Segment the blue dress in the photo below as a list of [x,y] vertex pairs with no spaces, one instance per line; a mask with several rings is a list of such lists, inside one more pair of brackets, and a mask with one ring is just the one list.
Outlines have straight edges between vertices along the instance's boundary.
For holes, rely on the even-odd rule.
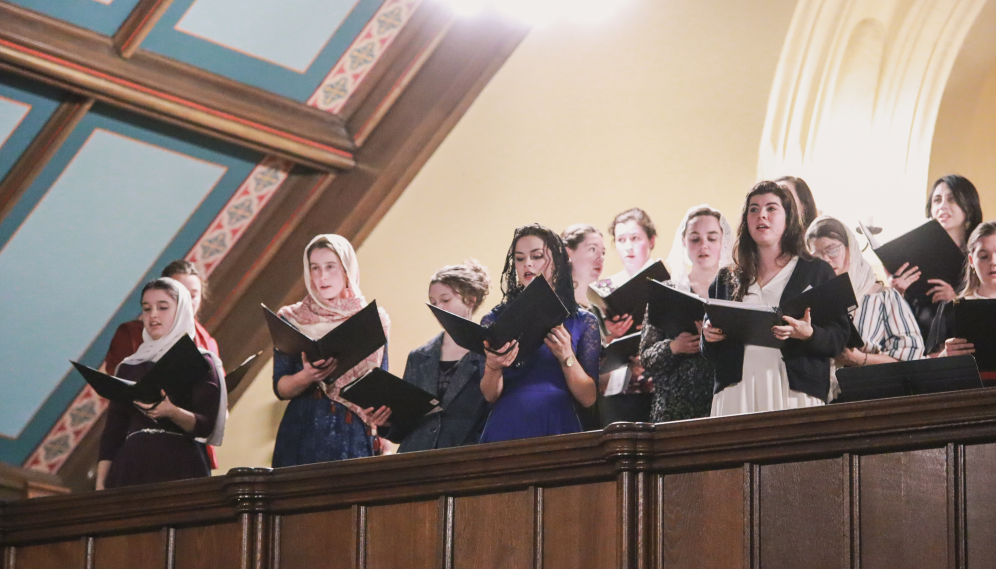
[[[362,419],[344,406],[331,400],[318,387],[313,385],[299,395],[290,400],[280,424],[275,441],[272,463],[273,468],[372,456],[374,451],[373,438]],[[273,387],[278,399],[277,382],[281,377],[299,372],[304,368],[299,357],[295,358],[274,349]],[[387,370],[388,364],[386,345],[381,367]]]
[[[529,358],[512,367],[506,368],[503,373],[503,392],[495,403],[480,439],[482,443],[578,432],[582,430],[574,405],[574,399],[568,388],[560,363],[544,344]],[[578,365],[592,378],[597,378],[601,347],[597,319],[592,313],[580,308],[563,323],[570,334]],[[490,325],[504,307],[498,306],[482,319],[482,325]]]

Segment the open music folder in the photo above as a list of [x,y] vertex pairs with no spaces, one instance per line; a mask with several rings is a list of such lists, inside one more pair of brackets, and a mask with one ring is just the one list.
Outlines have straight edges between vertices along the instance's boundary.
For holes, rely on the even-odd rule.
[[587,297],[592,306],[597,307],[606,318],[629,314],[633,319],[633,326],[627,332],[632,332],[642,323],[649,298],[650,280],[663,281],[669,280],[670,276],[662,261],[658,260],[636,274],[615,290],[608,294],[604,294],[590,284],[587,292]]
[[426,303],[441,325],[459,346],[482,355],[486,354],[484,344],[485,340],[496,351],[512,340],[519,340],[519,353],[515,361],[520,361],[529,356],[543,345],[545,337],[551,329],[563,323],[570,314],[544,277],[540,275],[535,278],[502,312],[490,326],[486,327],[467,319]]
[[257,352],[249,357],[238,366],[230,371],[226,372],[225,379],[227,391],[230,393],[239,385],[262,352]]
[[341,390],[339,395],[363,409],[387,406],[392,412],[389,421],[391,426],[387,438],[393,442],[398,443],[427,415],[442,411],[439,400],[433,395],[378,367],[371,370]]
[[903,264],[908,262],[910,267],[918,266],[922,276],[907,289],[905,296],[909,298],[925,295],[927,290],[935,285],[926,282],[930,279],[942,279],[956,288],[961,279],[965,260],[965,255],[940,224],[932,219],[918,227],[884,244],[880,244],[863,223],[859,224],[871,247],[882,263],[883,267],[891,274],[895,274]]
[[599,370],[599,374],[606,374],[625,366],[629,365],[631,357],[638,355],[642,332],[637,332],[617,339],[602,348],[600,365]]
[[189,406],[191,397],[191,388],[194,382],[204,378],[210,371],[210,366],[189,336],[183,335],[153,366],[143,377],[136,382],[110,375],[76,362],[71,363],[100,396],[112,401],[127,403],[133,402],[156,403],[162,400],[161,391],[164,391],[173,403],[181,407]]
[[996,372],[996,299],[957,299],[952,304],[954,337],[966,339],[974,345],[975,352],[974,356],[977,362],[979,370],[983,372]]
[[695,322],[708,318],[713,326],[722,330],[728,339],[740,343],[781,349],[785,342],[775,338],[771,330],[772,326],[785,324],[782,318],[784,314],[800,320],[809,308],[813,325],[822,326],[846,314],[857,305],[852,286],[846,272],[832,279],[785,301],[777,308],[716,299],[704,299],[692,293],[678,290],[660,282],[652,282],[649,314],[651,323],[661,328],[667,337],[675,337],[682,332],[697,333]]
[[263,304],[262,306],[273,344],[277,350],[296,358],[305,353],[309,362],[336,358],[336,368],[324,383],[332,383],[387,343],[375,300],[348,319],[319,339],[310,338],[288,322],[279,317]]
[[940,358],[929,358],[913,361],[840,368],[835,371],[841,392],[835,402],[850,402],[908,395],[925,394],[979,388],[983,387],[975,358],[971,355]]

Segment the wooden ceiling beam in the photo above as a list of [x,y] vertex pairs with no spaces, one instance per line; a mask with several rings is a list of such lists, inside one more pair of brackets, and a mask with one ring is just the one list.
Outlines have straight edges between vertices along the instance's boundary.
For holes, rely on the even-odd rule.
[[172,0],[140,0],[125,21],[113,36],[113,44],[122,58],[130,58],[137,50],[139,46],[149,34],[172,3]]
[[94,99],[70,95],[62,102],[0,183],[0,220],[4,219],[22,195],[31,185],[79,122],[93,105]]
[[211,136],[327,171],[355,167],[353,142],[340,118],[293,100],[219,76],[155,54],[139,50],[128,59],[120,57],[113,39],[10,4],[0,2],[0,68]]

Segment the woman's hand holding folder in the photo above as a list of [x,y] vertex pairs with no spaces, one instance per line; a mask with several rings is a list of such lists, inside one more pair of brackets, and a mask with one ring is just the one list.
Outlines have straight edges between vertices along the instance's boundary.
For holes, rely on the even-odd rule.
[[782,317],[787,323],[785,326],[777,326],[771,327],[775,337],[780,340],[785,340],[791,338],[804,341],[810,339],[813,333],[811,310],[807,308],[805,313],[803,319],[796,319],[786,315]]

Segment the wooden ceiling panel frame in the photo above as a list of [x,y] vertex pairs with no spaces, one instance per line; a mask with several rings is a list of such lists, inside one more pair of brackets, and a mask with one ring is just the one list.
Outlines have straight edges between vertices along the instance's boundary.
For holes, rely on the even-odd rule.
[[0,2],[0,68],[125,108],[211,136],[324,170],[333,170],[354,167],[353,142],[340,118],[293,100],[210,73],[156,54],[140,50],[127,59],[120,57],[113,39],[10,4]]
[[172,3],[172,0],[140,0],[125,21],[113,36],[113,44],[122,58],[129,58],[135,53],[139,46],[149,34]]
[[70,95],[58,107],[0,183],[0,220],[4,219],[24,192],[28,189],[58,150],[72,131],[93,105],[94,99]]

